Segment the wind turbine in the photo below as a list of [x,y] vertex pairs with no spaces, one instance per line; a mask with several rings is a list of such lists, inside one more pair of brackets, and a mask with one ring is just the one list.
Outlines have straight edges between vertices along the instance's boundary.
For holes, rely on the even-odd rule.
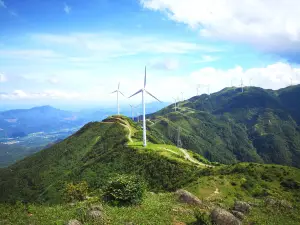
[[250,88],[252,85],[252,81],[253,79],[251,77],[249,82],[250,84]]
[[242,93],[243,91],[243,79],[241,77],[241,83]]
[[292,77],[290,77],[291,85],[292,86],[293,85],[293,81]]
[[145,97],[146,93],[160,102],[162,102],[153,95],[146,90],[146,66],[145,68],[144,85],[144,87],[129,97],[130,98],[140,93],[142,93],[142,97],[143,111],[143,146],[145,147],[147,145],[146,134],[146,119],[145,114],[146,116],[145,101]]
[[209,87],[207,87],[208,95],[210,95],[210,84],[206,85]]
[[176,98],[172,98],[174,99],[175,111],[176,113],[177,107],[177,99]]
[[119,90],[120,86],[120,81],[118,84],[118,89],[112,92],[113,93],[117,93],[117,112],[119,116],[120,114],[119,99],[119,93],[123,95],[125,98],[125,95]]
[[198,84],[196,89],[197,91],[197,96],[199,96],[199,94],[200,84]]

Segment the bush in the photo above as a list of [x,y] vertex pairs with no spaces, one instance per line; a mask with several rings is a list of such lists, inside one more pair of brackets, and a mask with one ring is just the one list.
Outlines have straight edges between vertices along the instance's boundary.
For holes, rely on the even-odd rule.
[[107,186],[104,190],[104,200],[110,202],[114,205],[120,205],[137,204],[141,202],[142,201],[145,190],[145,186],[142,181],[141,183],[135,176],[125,175],[119,175],[114,179],[110,181],[109,182]]
[[69,202],[78,201],[82,201],[86,198],[88,191],[88,185],[86,181],[84,181],[77,184],[70,183],[66,185],[64,192],[64,197],[65,201]]
[[210,219],[208,215],[198,210],[197,210],[193,213],[195,213],[195,216],[197,220],[195,220],[197,221],[192,224],[194,225],[210,225],[212,224]]

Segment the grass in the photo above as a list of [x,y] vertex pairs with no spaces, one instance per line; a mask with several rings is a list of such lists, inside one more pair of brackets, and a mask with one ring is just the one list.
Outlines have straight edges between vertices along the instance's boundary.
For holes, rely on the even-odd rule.
[[[180,222],[191,223],[195,221],[194,212],[194,208],[178,202],[174,194],[172,193],[162,193],[156,194],[148,192],[145,197],[141,205],[136,206],[116,207],[104,204],[104,209],[107,221],[108,224],[115,225],[123,224],[126,222],[131,222],[134,224],[141,224],[146,225],[151,224],[160,225],[174,224],[174,222]],[[32,215],[29,215],[27,210],[24,209],[24,205],[18,204],[16,206],[0,204],[0,224],[11,225],[25,225],[29,224],[34,225],[63,225],[67,221],[71,219],[76,219],[80,221],[85,220],[78,213],[78,208],[87,208],[89,202],[82,202],[72,206],[67,204],[63,205],[48,206],[40,205],[28,205],[29,211]],[[90,222],[84,222],[85,225],[94,224]]]

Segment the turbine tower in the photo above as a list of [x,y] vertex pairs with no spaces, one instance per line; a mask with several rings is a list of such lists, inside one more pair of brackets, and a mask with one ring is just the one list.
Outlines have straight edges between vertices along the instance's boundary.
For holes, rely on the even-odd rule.
[[120,88],[120,81],[118,84],[118,89],[112,92],[113,93],[117,93],[117,114],[120,115],[119,98],[119,93],[123,95],[125,98],[125,95],[119,90]]
[[182,101],[184,101],[184,97],[183,96],[184,92],[181,92],[182,97]]
[[243,79],[241,77],[241,87],[243,93]]
[[200,84],[198,84],[196,89],[197,91],[197,96],[199,96],[199,94]]
[[176,113],[177,107],[177,99],[176,98],[172,98],[174,99],[175,111]]
[[146,133],[146,118],[145,114],[146,116],[145,101],[145,97],[146,93],[160,102],[162,102],[153,95],[146,90],[146,66],[145,68],[144,85],[144,87],[129,97],[130,98],[140,93],[142,93],[142,97],[143,111],[143,145],[144,147],[147,146]]

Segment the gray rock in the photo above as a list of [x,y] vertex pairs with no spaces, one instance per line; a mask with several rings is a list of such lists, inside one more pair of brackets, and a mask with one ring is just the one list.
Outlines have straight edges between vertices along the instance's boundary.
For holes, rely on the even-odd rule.
[[68,225],[82,225],[82,223],[75,219],[71,220],[70,220],[65,224]]
[[277,204],[277,201],[275,199],[271,198],[267,198],[266,197],[265,202],[267,205],[271,205],[272,206]]
[[241,225],[241,221],[237,219],[234,215],[227,211],[223,209],[219,208],[215,208],[212,212],[210,216],[213,224],[218,225]]
[[99,220],[97,219],[101,220],[105,217],[104,216],[102,212],[97,210],[92,210],[88,212],[88,214],[89,218],[95,220]]
[[238,211],[233,210],[231,211],[234,216],[241,220],[244,220],[245,216],[243,213]]
[[291,203],[285,200],[280,200],[279,202],[278,200],[278,205],[284,208],[291,209],[293,209],[293,207]]
[[178,195],[179,200],[184,203],[196,205],[202,205],[202,201],[198,198],[189,192],[185,190],[181,189],[176,191],[176,195]]
[[234,205],[234,210],[237,211],[241,212],[245,214],[245,213],[249,213],[251,209],[251,207],[248,203],[240,201],[236,201]]

